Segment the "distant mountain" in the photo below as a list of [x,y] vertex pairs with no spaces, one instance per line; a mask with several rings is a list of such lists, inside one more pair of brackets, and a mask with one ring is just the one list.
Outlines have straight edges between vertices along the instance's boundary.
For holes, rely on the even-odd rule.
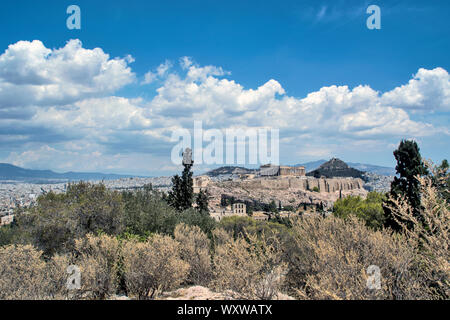
[[212,177],[220,176],[220,175],[241,174],[249,174],[256,173],[257,169],[248,169],[243,167],[233,166],[225,166],[206,172],[205,175]]
[[337,177],[346,177],[363,178],[363,172],[359,170],[349,167],[345,162],[341,160],[336,158],[332,158],[332,159],[326,162],[321,165],[316,169],[306,174],[308,176],[312,176],[318,178],[323,176],[328,178]]
[[22,168],[17,166],[5,163],[0,163],[0,180],[32,181],[51,180],[63,180],[67,181],[88,180],[109,180],[132,177],[134,176],[129,175],[109,174],[99,173],[68,172],[64,173],[57,173],[50,170],[35,170]]
[[[390,167],[379,166],[375,165],[358,163],[348,162],[346,163],[351,167],[361,171],[378,174],[379,175],[392,176],[396,175],[396,172],[394,168]],[[298,164],[295,166],[300,166],[300,165],[305,167],[306,172],[310,172],[320,167],[320,165],[321,165],[328,161],[326,160],[321,159],[316,161],[309,162],[302,164]]]
[[351,167],[359,170],[380,175],[391,176],[395,176],[396,172],[395,168],[389,167],[380,166],[367,164],[357,163],[348,162],[347,164]]

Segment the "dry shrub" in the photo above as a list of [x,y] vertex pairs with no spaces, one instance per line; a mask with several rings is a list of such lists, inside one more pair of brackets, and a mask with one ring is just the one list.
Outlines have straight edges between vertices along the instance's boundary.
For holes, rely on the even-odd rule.
[[71,299],[76,297],[76,292],[72,291],[67,288],[67,283],[70,275],[67,271],[68,266],[72,264],[70,255],[54,255],[51,259],[47,261],[46,270],[49,275],[46,280],[48,284],[48,295],[53,299],[60,300]]
[[234,294],[236,298],[245,299],[259,299],[268,300],[276,298],[283,283],[284,277],[287,267],[281,260],[280,243],[276,237],[267,238],[263,233],[259,238],[255,235],[246,234],[247,240],[240,236],[235,240],[223,230],[219,229],[214,231],[214,235],[216,246],[213,260],[214,270],[214,278],[212,282],[214,289],[220,291],[227,290],[231,290]]
[[[291,269],[288,277],[290,285],[296,290],[296,294],[299,298],[314,299],[414,299],[421,295],[422,283],[418,277],[418,272],[414,259],[414,252],[405,242],[404,238],[400,236],[393,237],[387,230],[375,231],[367,228],[361,221],[354,217],[345,220],[331,216],[326,218],[311,216],[299,220],[294,223],[294,240],[296,244],[296,251],[291,258]],[[368,276],[367,270],[370,265],[379,266],[381,274],[381,289],[369,289],[367,285]]]
[[184,261],[180,258],[180,244],[170,237],[157,234],[148,239],[145,243],[132,240],[125,242],[123,246],[123,254],[124,274],[125,282],[128,292],[136,296],[140,299],[155,298],[160,292],[174,289],[187,278],[189,270],[189,264]]
[[415,249],[420,267],[421,274],[424,278],[426,283],[424,295],[431,298],[438,299],[448,299],[450,296],[450,261],[449,238],[450,219],[449,204],[440,197],[435,185],[430,177],[418,177],[421,188],[421,202],[422,208],[420,212],[420,218],[414,215],[411,207],[407,202],[405,198],[390,198],[393,204],[390,207],[395,219],[402,227],[403,231],[407,238],[409,245]]
[[202,232],[198,226],[191,226],[183,224],[180,224],[176,226],[174,233],[175,238],[179,243],[180,253],[181,259],[189,264],[189,273],[186,281],[191,284],[204,285],[209,283],[212,274],[210,248],[211,243],[206,234]]
[[31,300],[40,299],[48,299],[52,298],[51,291],[46,264],[42,257],[42,251],[38,250],[30,245],[9,245],[0,248],[0,299],[16,300],[21,299]]
[[216,248],[229,242],[232,240],[232,235],[224,229],[223,228],[213,229],[213,235],[212,239],[213,239],[214,248]]
[[118,285],[118,279],[117,275],[118,269],[118,262],[120,250],[119,242],[116,238],[106,235],[95,236],[88,234],[85,238],[75,240],[75,250],[76,256],[74,264],[80,268],[81,274],[81,289],[75,292],[75,297],[79,298],[100,299],[105,299],[106,297],[115,293]]

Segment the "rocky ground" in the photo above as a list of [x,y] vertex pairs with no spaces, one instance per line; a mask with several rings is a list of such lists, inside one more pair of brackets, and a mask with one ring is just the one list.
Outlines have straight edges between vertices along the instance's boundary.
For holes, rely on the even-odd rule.
[[[172,291],[163,293],[156,298],[158,300],[234,300],[238,299],[236,294],[233,291],[229,290],[222,292],[215,292],[210,289],[206,287],[200,286],[190,286],[192,287],[182,288]],[[288,295],[282,293],[278,293],[277,297],[273,300],[295,300],[294,298]],[[112,300],[132,300],[128,297],[123,295],[115,295],[110,298]]]
[[[157,299],[162,300],[236,300],[236,294],[229,290],[224,292],[218,293],[213,291],[208,288],[200,286],[194,286],[186,288],[181,288],[177,290],[170,292],[165,292]],[[279,292],[275,300],[294,300],[294,298]]]

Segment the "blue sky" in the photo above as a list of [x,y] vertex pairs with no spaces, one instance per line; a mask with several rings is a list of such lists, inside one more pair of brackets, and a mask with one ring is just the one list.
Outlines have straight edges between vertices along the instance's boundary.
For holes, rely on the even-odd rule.
[[[0,35],[0,119],[0,160],[32,168],[49,168],[58,171],[103,171],[151,175],[170,174],[179,169],[170,162],[170,132],[179,127],[192,128],[194,118],[203,120],[207,128],[224,129],[233,125],[245,128],[273,126],[280,129],[280,162],[290,164],[336,156],[348,161],[394,166],[392,153],[401,138],[413,138],[419,142],[423,156],[438,161],[449,157],[450,68],[448,56],[450,43],[448,35],[450,6],[448,1],[196,1],[131,1],[27,1],[2,3],[0,22],[3,31]],[[81,8],[81,30],[68,30],[66,8],[74,3]],[[381,8],[381,30],[368,30],[366,8],[374,3]],[[180,64],[181,57],[188,57],[189,65]],[[189,72],[202,75],[193,79]],[[44,58],[50,54],[55,60]]]

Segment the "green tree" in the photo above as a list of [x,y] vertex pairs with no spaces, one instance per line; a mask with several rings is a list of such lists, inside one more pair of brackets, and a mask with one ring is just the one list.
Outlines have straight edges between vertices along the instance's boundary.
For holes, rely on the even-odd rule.
[[[414,214],[421,222],[420,212],[421,208],[420,191],[420,184],[416,177],[419,176],[427,175],[428,171],[423,162],[418,145],[415,141],[407,140],[402,140],[397,150],[394,151],[395,160],[397,160],[396,171],[399,177],[395,177],[391,185],[390,195],[395,198],[404,196],[413,209]],[[391,211],[387,206],[392,204],[388,199],[384,207],[386,218],[386,226],[396,230],[400,230],[400,226],[395,220]]]
[[122,196],[119,192],[108,190],[104,184],[94,184],[81,182],[77,184],[70,184],[66,193],[57,194],[50,192],[39,197],[36,205],[17,215],[17,231],[21,238],[15,241],[22,243],[31,243],[44,252],[45,257],[57,253],[72,251],[75,239],[84,237],[88,233],[96,234],[100,231],[110,235],[117,235],[126,230],[123,221],[125,216]]
[[271,212],[272,213],[278,213],[278,210],[277,206],[275,202],[275,200],[272,200],[267,207],[267,211]]
[[206,213],[209,214],[208,201],[208,195],[206,191],[200,190],[196,197],[196,203],[198,211],[202,213]]
[[333,214],[338,217],[346,219],[350,216],[355,216],[364,221],[367,226],[373,229],[381,229],[384,224],[386,219],[383,208],[383,203],[386,199],[385,194],[377,192],[369,192],[365,200],[358,196],[349,196],[336,201],[333,207]]
[[192,176],[193,174],[191,170],[193,162],[189,163],[183,163],[184,167],[181,178],[179,175],[175,175],[172,179],[172,184],[173,186],[171,191],[169,191],[168,198],[168,203],[178,211],[182,211],[192,207],[193,199],[193,181]]
[[143,236],[147,236],[152,233],[172,234],[177,221],[176,214],[176,210],[165,201],[163,199],[163,194],[149,188],[146,188],[132,192],[128,191],[122,193],[122,197],[125,205],[125,211],[124,222],[128,233]]

